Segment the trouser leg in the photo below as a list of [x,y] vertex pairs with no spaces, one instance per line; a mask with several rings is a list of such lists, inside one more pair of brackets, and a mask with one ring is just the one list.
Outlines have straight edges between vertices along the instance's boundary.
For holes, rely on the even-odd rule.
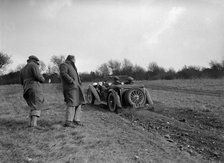
[[74,118],[75,111],[75,107],[70,107],[69,105],[66,109],[66,122],[72,122]]
[[30,126],[32,127],[36,127],[37,125],[37,118],[39,117],[35,116],[31,116],[30,119]]
[[74,121],[79,122],[81,121],[82,112],[81,105],[80,105],[76,107],[75,110],[74,117]]
[[31,109],[30,114],[30,126],[32,127],[36,127],[37,125],[37,120],[40,116],[41,112],[40,110],[35,110]]

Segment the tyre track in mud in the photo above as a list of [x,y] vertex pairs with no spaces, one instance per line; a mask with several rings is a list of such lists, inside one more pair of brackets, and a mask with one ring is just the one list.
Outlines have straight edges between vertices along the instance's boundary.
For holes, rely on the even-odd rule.
[[167,91],[178,92],[190,94],[201,95],[213,96],[218,97],[224,97],[224,92],[220,90],[212,91],[208,90],[204,90],[190,89],[184,89],[175,87],[167,86],[163,86],[153,85],[147,84],[147,88],[154,90],[162,90]]
[[155,102],[155,110],[139,109],[123,109],[121,112],[121,116],[128,120],[136,125],[142,126],[146,131],[157,133],[169,142],[173,143],[177,145],[179,149],[187,152],[191,155],[199,154],[204,156],[202,157],[209,162],[224,162],[223,147],[224,147],[223,138],[223,127],[224,121],[215,115],[209,112],[203,112],[197,111],[187,108],[173,108],[166,106],[159,102]]

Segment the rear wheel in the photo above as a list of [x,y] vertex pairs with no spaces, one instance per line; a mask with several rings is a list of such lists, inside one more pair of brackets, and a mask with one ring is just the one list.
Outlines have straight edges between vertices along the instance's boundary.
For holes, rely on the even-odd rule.
[[95,98],[93,94],[89,88],[87,91],[87,102],[91,104],[94,104]]
[[109,93],[107,100],[107,104],[109,108],[109,109],[111,112],[115,112],[117,107],[114,94],[113,93]]
[[139,89],[132,89],[128,91],[126,95],[126,100],[131,106],[138,107],[144,104],[145,102],[145,96],[143,91]]

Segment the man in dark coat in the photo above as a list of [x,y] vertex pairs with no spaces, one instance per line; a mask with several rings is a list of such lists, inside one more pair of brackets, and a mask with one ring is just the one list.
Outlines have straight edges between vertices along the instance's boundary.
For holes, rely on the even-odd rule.
[[83,91],[81,87],[81,81],[77,71],[77,69],[75,65],[75,57],[71,55],[68,55],[66,61],[60,65],[60,73],[62,81],[63,88],[64,102],[65,100],[67,106],[66,111],[66,121],[64,126],[67,127],[75,127],[75,125],[82,125],[80,121],[81,121],[81,117],[82,113],[81,106],[83,104],[85,104],[85,99]]
[[37,125],[37,118],[41,117],[40,116],[42,106],[44,102],[44,98],[42,93],[41,84],[39,83],[43,83],[45,80],[43,76],[41,74],[39,68],[39,59],[35,56],[31,55],[33,56],[29,56],[26,66],[20,71],[20,79],[21,83],[23,86],[23,96],[27,103],[30,108],[30,126],[33,127],[38,128],[38,129],[42,127],[38,126]]

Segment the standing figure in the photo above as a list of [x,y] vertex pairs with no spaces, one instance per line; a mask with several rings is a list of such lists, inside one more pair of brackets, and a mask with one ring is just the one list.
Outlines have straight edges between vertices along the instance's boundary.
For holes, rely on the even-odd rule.
[[30,127],[33,127],[39,129],[43,129],[39,126],[37,126],[37,120],[40,116],[42,107],[44,102],[44,99],[42,91],[41,84],[39,83],[43,83],[45,80],[43,76],[41,74],[39,68],[39,59],[35,56],[32,55],[28,58],[26,66],[20,71],[20,79],[21,83],[23,86],[23,96],[27,103],[30,108],[30,116],[29,114],[30,120]]
[[64,100],[65,101],[67,106],[66,111],[66,116],[65,127],[75,127],[75,125],[79,125],[82,126],[81,119],[82,112],[81,107],[82,104],[85,104],[85,99],[83,91],[81,87],[81,81],[77,71],[77,69],[75,65],[75,56],[69,55],[68,55],[65,61],[65,62],[60,65],[60,74],[62,81],[63,90]]

